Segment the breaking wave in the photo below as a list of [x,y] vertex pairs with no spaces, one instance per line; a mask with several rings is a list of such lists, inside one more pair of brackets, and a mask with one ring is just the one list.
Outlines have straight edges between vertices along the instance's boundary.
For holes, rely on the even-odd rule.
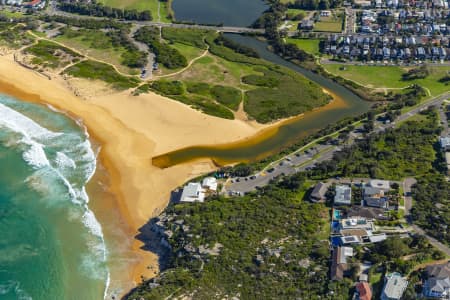
[[[92,177],[96,169],[96,155],[89,140],[86,128],[77,120],[77,124],[81,127],[79,131],[55,132],[44,127],[25,115],[5,105],[0,103],[0,130],[8,133],[10,137],[6,144],[19,150],[22,154],[22,158],[33,170],[32,174],[25,180],[28,185],[45,197],[45,195],[60,195],[60,199],[69,201],[74,207],[68,208],[68,215],[82,215],[80,221],[87,229],[90,234],[86,239],[91,252],[84,256],[81,268],[84,274],[95,279],[105,279],[105,295],[110,281],[109,272],[106,266],[107,251],[101,226],[94,214],[88,207],[89,198],[86,192],[85,186]],[[0,295],[18,287],[18,283],[8,282],[0,286]],[[73,214],[73,209],[79,210],[80,214]]]

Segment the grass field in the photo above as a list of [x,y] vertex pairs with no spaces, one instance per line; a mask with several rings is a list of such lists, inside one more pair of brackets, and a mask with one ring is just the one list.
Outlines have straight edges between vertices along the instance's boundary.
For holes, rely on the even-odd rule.
[[65,73],[72,76],[81,78],[97,80],[101,80],[111,85],[111,87],[117,90],[125,90],[134,87],[136,87],[139,82],[137,78],[126,77],[119,74],[114,70],[112,66],[98,62],[87,60],[81,62],[66,69],[64,72]]
[[[150,10],[152,14],[153,20],[158,21],[158,4],[159,0],[100,0],[100,2],[108,6],[113,7],[125,9],[135,9],[139,11]],[[161,22],[166,22],[170,23],[171,22],[168,17],[170,9],[168,6],[168,2],[160,2],[160,12]]]
[[[171,47],[176,49],[186,58],[188,62],[195,58],[200,56],[204,51],[203,49],[200,49],[189,45],[176,42],[172,44],[170,44]],[[160,64],[159,69],[155,74],[156,75],[164,75],[174,73],[184,68],[169,69]]]
[[68,29],[64,33],[64,34],[57,36],[54,40],[62,43],[67,46],[75,49],[84,54],[96,59],[110,63],[114,65],[122,72],[134,75],[139,73],[139,69],[130,68],[122,64],[123,60],[123,56],[128,50],[121,46],[117,47],[113,47],[111,38],[107,36],[104,32],[97,30],[89,30],[85,29],[76,31]]
[[298,48],[303,50],[308,53],[315,55],[320,55],[319,46],[320,40],[318,39],[299,39],[289,38],[285,40],[287,41],[285,42],[297,45]]
[[334,12],[336,13],[329,17],[320,17],[320,21],[315,23],[313,31],[324,32],[341,32],[342,30],[344,16],[342,12]]
[[449,90],[450,86],[438,81],[450,71],[450,67],[443,67],[437,66],[429,67],[430,75],[423,79],[407,81],[402,80],[402,76],[408,69],[396,66],[359,66],[335,64],[331,64],[329,65],[324,65],[325,69],[334,74],[354,81],[370,88],[403,88],[415,83],[429,89],[433,96],[438,95]]

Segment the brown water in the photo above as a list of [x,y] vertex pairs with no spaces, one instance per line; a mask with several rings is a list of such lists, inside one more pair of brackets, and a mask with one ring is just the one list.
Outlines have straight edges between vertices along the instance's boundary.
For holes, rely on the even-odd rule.
[[217,165],[223,165],[240,162],[247,162],[256,161],[278,152],[284,148],[327,126],[345,118],[361,115],[369,110],[369,103],[363,100],[342,86],[328,79],[304,69],[292,63],[287,61],[267,50],[267,44],[248,36],[229,34],[227,37],[247,46],[254,48],[260,54],[261,58],[297,71],[312,81],[318,84],[333,95],[334,100],[321,108],[308,112],[301,116],[287,120],[267,129],[256,135],[246,139],[231,143],[219,145],[202,145],[185,148],[154,157],[152,163],[161,168],[165,168],[186,162],[210,157]]

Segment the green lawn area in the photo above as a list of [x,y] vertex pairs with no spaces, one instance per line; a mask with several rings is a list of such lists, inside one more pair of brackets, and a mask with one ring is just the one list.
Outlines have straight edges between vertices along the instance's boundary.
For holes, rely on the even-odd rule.
[[124,46],[113,47],[111,38],[107,36],[104,32],[97,30],[83,30],[75,31],[70,29],[53,39],[69,47],[73,48],[90,57],[115,65],[120,71],[128,74],[135,75],[139,73],[139,69],[131,68],[122,64],[123,60],[123,55],[128,51]]
[[315,23],[314,26],[313,31],[328,32],[341,32],[343,23],[344,16],[342,12],[339,12],[329,17],[320,17],[320,21]]
[[[189,62],[193,59],[200,56],[204,51],[205,50],[201,49],[188,45],[176,42],[172,44],[169,45],[173,48],[177,49],[187,60]],[[170,69],[166,68],[161,64],[160,63],[159,70],[160,71],[155,72],[155,75],[164,75],[174,73],[182,69],[184,68],[182,68]]]
[[219,57],[209,54],[208,55],[196,61],[189,69],[173,78],[181,80],[186,80],[210,83],[220,83],[245,89],[252,88],[247,85],[241,83],[241,77],[252,74],[261,74],[254,70],[253,66],[229,61]]
[[402,76],[407,70],[406,68],[395,66],[360,66],[336,64],[332,64],[328,65],[324,65],[325,69],[334,74],[354,81],[370,88],[403,88],[415,83],[429,89],[433,96],[443,93],[449,90],[449,86],[444,84],[438,81],[450,71],[450,67],[438,66],[429,67],[430,75],[423,79],[419,79],[408,81],[402,80]]
[[286,39],[287,44],[288,43],[294,44],[299,48],[303,50],[308,53],[315,55],[320,55],[319,46],[320,40],[318,39],[301,39],[290,38]]
[[[158,4],[159,0],[100,0],[100,2],[108,6],[113,7],[125,9],[135,9],[139,11],[150,10],[152,14],[153,20],[158,21]],[[161,2],[160,10],[161,22],[166,22],[171,23],[170,19],[168,17],[169,13],[168,2]]]
[[286,15],[287,13],[287,18],[290,19],[300,14],[301,13],[303,13],[305,16],[308,15],[309,12],[301,9],[291,9],[291,8],[287,10]]

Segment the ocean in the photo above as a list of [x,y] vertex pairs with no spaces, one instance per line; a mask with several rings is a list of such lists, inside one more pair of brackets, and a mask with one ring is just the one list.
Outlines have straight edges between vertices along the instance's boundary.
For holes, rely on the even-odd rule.
[[110,272],[108,266],[108,252],[103,233],[102,227],[90,207],[86,186],[96,171],[96,158],[99,148],[92,144],[83,125],[50,107],[21,101],[12,97],[0,94],[0,300],[31,299],[39,300],[66,299],[97,300],[105,298],[110,279]]

